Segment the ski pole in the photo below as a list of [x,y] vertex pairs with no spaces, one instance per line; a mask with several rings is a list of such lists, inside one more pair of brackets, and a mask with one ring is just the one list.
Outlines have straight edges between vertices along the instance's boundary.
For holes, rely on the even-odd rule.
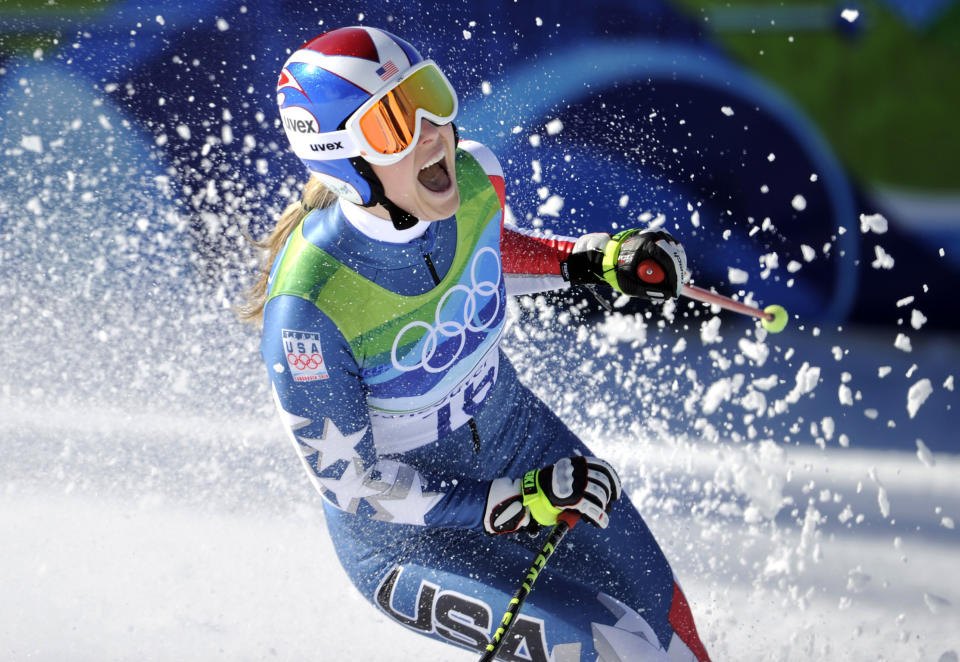
[[571,511],[563,511],[558,516],[558,521],[551,531],[549,536],[531,565],[519,587],[510,601],[507,609],[502,618],[500,627],[494,633],[491,643],[487,645],[486,650],[479,662],[492,662],[495,658],[504,641],[510,626],[517,616],[525,600],[531,591],[539,574],[567,532],[575,526],[579,519],[579,515]]
[[728,310],[760,319],[762,327],[772,333],[778,333],[784,329],[788,320],[788,315],[785,309],[778,305],[770,305],[762,310],[748,306],[725,296],[691,285],[684,285],[681,290],[681,294],[689,298],[715,305]]

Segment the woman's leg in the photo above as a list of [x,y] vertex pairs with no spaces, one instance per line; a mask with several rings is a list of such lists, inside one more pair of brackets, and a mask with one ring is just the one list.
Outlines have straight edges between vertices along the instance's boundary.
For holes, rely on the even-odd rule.
[[[662,554],[639,515],[627,500],[616,504],[609,529],[603,531],[582,523],[570,532],[546,566],[512,628],[499,659],[506,660],[618,662],[707,660],[685,601]],[[492,537],[481,532],[450,529],[431,529],[365,520],[328,508],[328,521],[341,562],[364,596],[395,621],[423,634],[478,651],[483,650],[546,535],[542,533],[535,539],[525,534]]]

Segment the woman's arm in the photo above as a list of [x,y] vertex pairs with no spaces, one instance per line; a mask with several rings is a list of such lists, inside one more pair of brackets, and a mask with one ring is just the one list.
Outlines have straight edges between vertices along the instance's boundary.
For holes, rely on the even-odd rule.
[[261,353],[269,374],[277,406],[287,432],[313,484],[326,500],[341,510],[379,520],[410,524],[472,528],[480,528],[489,483],[458,476],[430,476],[397,460],[379,457],[371,428],[360,370],[345,339],[332,321],[311,303],[293,296],[280,296],[271,300],[265,308]]
[[[571,287],[562,271],[562,264],[567,260],[577,239],[563,236],[546,236],[534,231],[507,227],[501,223],[500,249],[507,293],[514,295],[529,294]],[[458,146],[472,155],[481,165],[499,195],[502,212],[505,204],[505,186],[503,170],[497,158],[489,148],[475,141],[463,140]]]

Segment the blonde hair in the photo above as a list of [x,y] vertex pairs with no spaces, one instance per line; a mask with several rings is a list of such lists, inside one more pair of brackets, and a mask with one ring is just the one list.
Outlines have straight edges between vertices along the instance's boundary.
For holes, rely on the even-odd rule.
[[304,185],[301,200],[290,204],[285,208],[271,233],[259,241],[249,239],[261,252],[261,265],[254,284],[247,293],[247,302],[239,308],[237,312],[241,320],[258,325],[262,323],[262,316],[268,293],[268,279],[273,262],[286,243],[291,234],[310,211],[327,207],[337,201],[337,196],[328,189],[319,178],[312,176]]

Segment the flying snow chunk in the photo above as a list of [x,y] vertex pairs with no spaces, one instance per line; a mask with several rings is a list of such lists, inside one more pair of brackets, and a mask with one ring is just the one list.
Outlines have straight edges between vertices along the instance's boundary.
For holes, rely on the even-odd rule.
[[884,251],[882,247],[878,245],[875,245],[875,250],[876,258],[870,265],[875,269],[886,269],[888,270],[893,268],[895,262],[893,257]]
[[703,397],[701,403],[701,407],[704,414],[709,415],[714,414],[723,401],[729,401],[733,392],[733,381],[729,378],[722,378],[709,387]]
[[548,135],[556,135],[560,133],[563,129],[563,123],[559,118],[555,118],[546,124],[546,130]]
[[795,386],[787,395],[784,399],[787,404],[794,404],[798,402],[801,396],[812,392],[816,387],[820,378],[820,368],[816,366],[810,366],[808,362],[804,362],[798,371],[795,377]]
[[718,317],[714,317],[709,320],[702,323],[701,326],[701,340],[704,346],[705,345],[722,342],[722,338],[719,333],[721,324],[721,319]]
[[854,404],[853,396],[852,391],[847,385],[841,384],[838,388],[838,399],[842,405],[851,406]]
[[38,154],[43,152],[43,145],[41,136],[37,135],[23,135],[21,141],[21,147],[24,149]]
[[919,330],[927,321],[927,317],[923,313],[918,310],[914,309],[911,314],[911,319],[910,324],[915,330]]
[[732,267],[728,267],[728,281],[732,284],[742,284],[747,283],[749,276],[747,272],[743,270]]
[[911,342],[909,337],[902,333],[898,333],[894,343],[895,347],[900,350],[908,353],[912,351],[912,347]]
[[564,199],[561,196],[553,194],[543,204],[538,207],[537,214],[540,216],[549,216],[558,217],[564,203]]
[[835,425],[835,421],[830,417],[824,417],[821,422],[821,428],[823,432],[825,438],[828,440],[832,439],[836,429]]
[[890,504],[888,495],[886,489],[882,486],[878,486],[878,505],[882,515],[886,520],[890,515]]
[[165,25],[165,21],[162,15],[158,15],[154,18],[159,25],[163,26]]
[[851,23],[855,22],[859,16],[859,11],[855,9],[851,9],[847,8],[841,12],[841,17],[848,22]]
[[723,106],[722,108],[721,106],[721,111],[724,115],[729,117],[734,115],[734,112],[732,108],[728,106]]
[[463,30],[463,36],[465,40],[469,40],[472,36],[471,32],[467,30]]
[[779,380],[776,374],[763,378],[757,378],[752,381],[752,386],[762,391],[768,391],[776,386]]
[[181,124],[176,127],[176,131],[179,137],[184,140],[189,140],[191,137],[191,132],[189,127],[185,124]]
[[912,385],[908,391],[907,404],[907,408],[910,418],[914,418],[918,410],[927,399],[933,390],[930,380],[925,378]]
[[625,194],[620,197],[619,202],[619,206],[622,208],[626,207],[629,201],[629,196]]
[[[481,84],[481,90],[484,95],[490,95],[492,92],[492,87],[491,83],[487,81],[483,81]],[[515,134],[518,131],[514,131]],[[518,128],[520,127],[515,127]]]
[[797,211],[802,211],[806,209],[807,203],[806,199],[802,195],[798,194],[793,197],[791,203],[792,207]]
[[816,251],[811,247],[805,244],[801,244],[801,250],[803,257],[806,262],[811,262],[816,256]]
[[222,32],[228,31],[230,27],[228,22],[222,18],[217,18],[216,23],[217,29]]
[[737,344],[742,354],[755,363],[758,367],[764,364],[769,355],[769,349],[766,344],[759,342],[754,342],[750,341],[746,338],[741,338]]
[[860,214],[860,225],[861,233],[873,232],[877,234],[883,234],[887,232],[888,226],[888,221],[880,214],[866,215],[868,214]]
[[918,439],[916,440],[917,450],[917,457],[924,465],[931,468],[936,464],[932,453],[922,440]]

